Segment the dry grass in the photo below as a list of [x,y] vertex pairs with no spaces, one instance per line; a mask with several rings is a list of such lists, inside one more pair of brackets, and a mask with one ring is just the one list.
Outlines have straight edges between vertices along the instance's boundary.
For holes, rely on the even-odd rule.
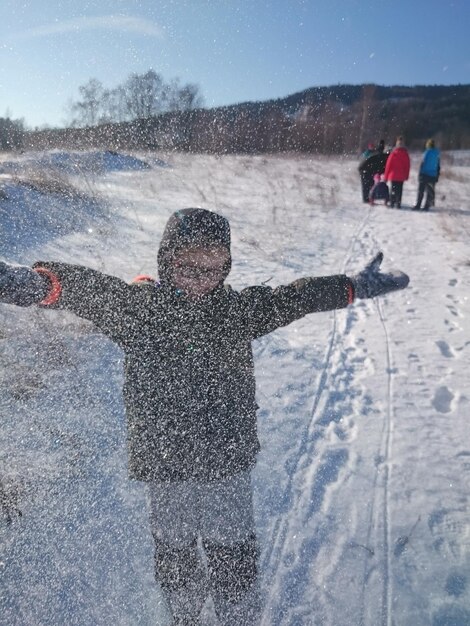
[[455,171],[455,169],[448,169],[443,172],[439,180],[447,180],[455,182],[464,183],[468,183],[468,177],[465,172]]
[[17,174],[12,177],[12,181],[17,185],[21,185],[42,194],[52,194],[74,199],[83,198],[84,194],[63,174],[54,170],[42,170],[38,171],[27,171]]
[[[468,241],[470,237],[470,226],[468,226],[468,217],[451,215],[442,214],[440,220],[441,226],[447,238],[452,242]],[[457,263],[466,267],[470,267],[470,259],[460,258]]]

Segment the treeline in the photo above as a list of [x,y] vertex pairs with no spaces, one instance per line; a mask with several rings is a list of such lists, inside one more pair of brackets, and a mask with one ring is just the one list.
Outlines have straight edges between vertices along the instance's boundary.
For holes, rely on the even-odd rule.
[[0,117],[0,151],[8,151],[18,149],[23,146],[25,138],[25,129],[23,120],[13,120],[8,117]]
[[165,112],[189,110],[203,106],[203,99],[198,86],[190,83],[181,86],[178,78],[166,82],[161,75],[152,69],[143,74],[133,73],[121,84],[111,89],[105,88],[99,80],[91,79],[85,84],[79,87],[79,99],[69,104],[71,127],[81,127],[94,126],[100,124],[118,123],[140,119],[147,119],[161,114]]
[[81,127],[76,123],[68,128],[30,132],[24,135],[24,147],[35,149],[59,148],[64,149],[89,149],[95,147],[115,150],[139,149],[175,150],[224,154],[228,153],[299,152],[333,154],[356,154],[362,151],[368,142],[382,138],[392,145],[397,135],[404,135],[410,149],[421,149],[426,139],[433,136],[441,149],[470,149],[470,85],[446,86],[388,87],[373,85],[339,85],[331,87],[312,88],[282,99],[207,109],[197,106],[197,97],[189,104],[151,114],[150,109],[122,121],[98,122]]

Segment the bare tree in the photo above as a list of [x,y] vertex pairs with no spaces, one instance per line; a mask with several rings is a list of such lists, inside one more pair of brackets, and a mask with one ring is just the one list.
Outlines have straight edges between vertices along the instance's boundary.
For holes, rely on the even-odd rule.
[[113,89],[108,89],[103,92],[103,96],[102,111],[103,109],[102,121],[109,122],[122,122],[129,119],[127,107],[126,94],[124,86],[119,86]]
[[73,125],[84,126],[91,126],[96,125],[101,119],[102,113],[104,89],[102,83],[96,79],[90,79],[87,83],[79,87],[79,93],[82,99],[76,102],[72,102],[71,107],[71,111],[74,116]]
[[153,70],[150,70],[144,74],[139,74],[135,73],[131,74],[124,84],[123,89],[127,118],[130,119],[144,119],[155,115],[165,110],[165,90],[163,78]]
[[85,84],[79,87],[80,99],[75,102],[70,102],[68,106],[72,126],[93,126],[100,123],[132,121],[139,119],[148,119],[165,112],[188,111],[203,106],[203,99],[198,86],[191,83],[181,86],[178,78],[166,83],[160,74],[152,69],[142,74],[134,73],[129,76],[124,83],[113,89],[105,89],[99,80],[91,79]]
[[189,83],[180,87],[179,80],[175,79],[166,87],[165,100],[165,107],[167,111],[187,111],[203,107],[203,98],[201,93],[200,93],[198,85]]
[[376,90],[376,86],[372,84],[367,84],[363,86],[362,110],[361,121],[359,130],[358,145],[358,152],[361,153],[364,148],[364,140],[366,129],[368,128],[368,124],[372,108],[374,96]]

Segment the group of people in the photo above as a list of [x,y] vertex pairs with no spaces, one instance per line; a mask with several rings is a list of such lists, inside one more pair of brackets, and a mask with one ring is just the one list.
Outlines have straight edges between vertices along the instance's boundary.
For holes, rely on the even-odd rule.
[[[358,168],[361,180],[363,202],[373,204],[378,200],[383,200],[386,206],[401,208],[404,182],[408,180],[410,172],[410,157],[402,136],[398,136],[394,148],[386,151],[384,140],[380,140],[379,145],[370,144],[361,156],[361,160]],[[419,183],[417,200],[412,210],[423,210],[427,211],[435,204],[435,186],[440,176],[440,151],[436,148],[434,139],[428,139],[425,145],[425,149],[419,171]],[[387,184],[390,183],[390,190]],[[421,207],[424,199],[424,206]]]

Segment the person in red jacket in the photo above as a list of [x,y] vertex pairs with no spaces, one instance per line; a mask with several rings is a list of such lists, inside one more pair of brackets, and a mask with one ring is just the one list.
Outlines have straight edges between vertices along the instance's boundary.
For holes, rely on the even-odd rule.
[[391,181],[391,187],[390,206],[393,207],[401,208],[401,204],[403,187],[403,183],[409,178],[410,166],[410,159],[409,154],[404,144],[403,136],[398,136],[395,147],[390,154],[387,160],[385,170],[385,181]]

